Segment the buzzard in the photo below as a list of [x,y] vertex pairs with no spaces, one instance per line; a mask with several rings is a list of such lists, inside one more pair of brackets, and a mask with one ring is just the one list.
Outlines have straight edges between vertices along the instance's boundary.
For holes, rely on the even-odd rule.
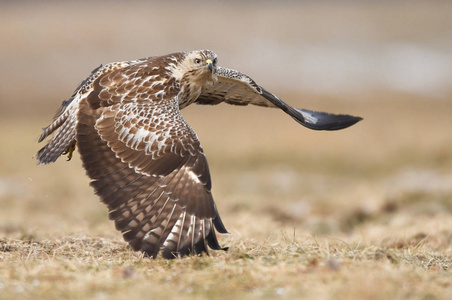
[[109,63],[94,70],[88,78],[81,83],[69,100],[63,102],[50,125],[44,128],[39,143],[54,132],[53,138],[36,155],[38,165],[50,164],[66,153],[71,160],[73,151],[78,148],[91,185],[109,209],[109,218],[114,220],[116,227],[134,250],[140,250],[150,257],[156,258],[159,253],[167,259],[193,254],[208,253],[208,247],[215,250],[224,250],[217,241],[216,232],[227,233],[216,207],[211,192],[212,185],[207,161],[197,136],[181,115],[180,110],[191,104],[214,105],[224,102],[235,105],[252,105],[280,108],[303,126],[316,130],[336,130],[349,127],[362,119],[348,115],[337,115],[294,108],[256,83],[249,77],[235,70],[217,66],[217,55],[209,50],[187,51],[129,61]]

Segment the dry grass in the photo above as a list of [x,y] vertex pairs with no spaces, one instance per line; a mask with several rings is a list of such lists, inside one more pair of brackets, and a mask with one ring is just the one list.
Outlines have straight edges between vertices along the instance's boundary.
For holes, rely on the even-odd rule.
[[447,298],[450,291],[450,269],[452,262],[450,256],[431,250],[420,243],[408,244],[401,248],[356,244],[351,245],[344,242],[331,239],[318,241],[311,237],[297,238],[276,232],[264,240],[258,241],[248,238],[231,238],[226,241],[233,248],[226,253],[216,253],[211,257],[193,257],[171,261],[147,259],[131,251],[120,240],[88,237],[69,236],[64,238],[38,241],[10,240],[1,240],[2,262],[1,276],[9,280],[2,282],[2,297],[9,298],[21,297],[55,299],[67,298],[72,299],[102,298],[106,297],[123,298],[132,296],[136,298],[158,297],[215,298],[273,297],[278,296],[295,297],[348,299],[352,298],[369,299],[404,299],[411,298],[428,299]]
[[[209,160],[217,206],[230,235],[220,236],[220,243],[231,248],[226,252],[215,252],[209,257],[192,257],[170,261],[149,259],[129,249],[107,217],[107,210],[92,193],[77,154],[69,164],[62,159],[52,166],[38,167],[32,157],[39,147],[36,143],[41,127],[47,125],[59,101],[68,96],[78,81],[100,62],[164,53],[169,49],[212,48],[223,50],[222,64],[239,68],[260,63],[247,59],[228,62],[226,53],[241,57],[239,45],[254,48],[254,40],[246,44],[242,21],[230,25],[207,4],[199,11],[208,22],[219,21],[199,37],[196,24],[185,25],[183,18],[157,32],[150,30],[135,31],[135,20],[145,28],[151,28],[160,11],[171,11],[173,6],[164,4],[140,4],[146,9],[135,9],[128,4],[116,4],[120,8],[82,5],[42,2],[30,6],[11,4],[3,7],[0,30],[5,51],[0,58],[5,63],[0,72],[0,135],[3,140],[0,152],[0,299],[52,299],[197,298],[414,299],[452,299],[452,140],[451,95],[441,100],[378,89],[354,95],[355,101],[343,101],[337,97],[303,94],[278,87],[271,89],[292,105],[312,109],[361,115],[364,121],[347,130],[335,132],[313,132],[305,129],[277,110],[247,107],[189,107],[183,114],[198,134]],[[450,23],[446,13],[451,4],[432,5],[420,2],[416,5],[388,2],[387,6],[364,4],[347,6],[323,4],[262,5],[254,15],[254,4],[247,4],[240,9],[219,4],[223,10],[251,24],[249,33],[275,45],[298,45],[292,38],[301,36],[306,43],[328,43],[333,26],[334,33],[350,41],[368,37],[366,29],[376,34],[370,44],[384,41],[431,41],[437,32],[440,38]],[[294,34],[281,35],[287,13],[296,24]],[[265,82],[272,75],[244,69],[257,80]],[[227,33],[227,39],[218,39],[218,31]],[[84,11],[90,17],[78,18]],[[176,10],[182,16],[186,10]]]

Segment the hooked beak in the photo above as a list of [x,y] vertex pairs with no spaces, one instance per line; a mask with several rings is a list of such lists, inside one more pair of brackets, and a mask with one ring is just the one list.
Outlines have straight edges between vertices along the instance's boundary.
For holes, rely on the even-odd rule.
[[213,70],[213,65],[212,60],[208,59],[207,61],[206,59],[207,67],[210,71],[211,73]]

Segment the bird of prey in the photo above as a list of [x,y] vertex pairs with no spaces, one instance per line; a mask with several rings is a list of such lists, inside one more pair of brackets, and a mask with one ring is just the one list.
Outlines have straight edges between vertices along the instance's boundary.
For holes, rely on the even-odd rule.
[[159,253],[167,259],[193,254],[208,253],[208,247],[215,250],[224,250],[217,241],[216,232],[227,233],[216,207],[211,192],[212,185],[207,161],[197,135],[182,117],[180,110],[191,104],[214,105],[224,102],[235,105],[253,105],[279,108],[305,127],[316,130],[336,130],[346,128],[358,122],[361,118],[348,115],[337,115],[294,108],[258,84],[248,76],[232,69],[217,66],[217,55],[209,50],[196,50],[121,62],[110,63],[95,69],[87,79],[83,81],[68,100],[63,102],[50,125],[44,128],[39,143],[54,132],[53,138],[36,155],[38,164],[49,164],[66,154],[70,160],[74,149],[78,148],[85,169],[91,180],[90,184],[108,208],[110,218],[134,251],[138,250],[155,259]]

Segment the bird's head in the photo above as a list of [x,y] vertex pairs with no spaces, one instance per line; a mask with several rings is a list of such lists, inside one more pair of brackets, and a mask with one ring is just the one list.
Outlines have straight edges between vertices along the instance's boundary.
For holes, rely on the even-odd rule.
[[187,76],[192,83],[198,84],[202,86],[211,86],[216,82],[217,78],[216,74],[217,60],[217,55],[213,52],[209,50],[196,50],[188,52],[173,74],[181,79]]

